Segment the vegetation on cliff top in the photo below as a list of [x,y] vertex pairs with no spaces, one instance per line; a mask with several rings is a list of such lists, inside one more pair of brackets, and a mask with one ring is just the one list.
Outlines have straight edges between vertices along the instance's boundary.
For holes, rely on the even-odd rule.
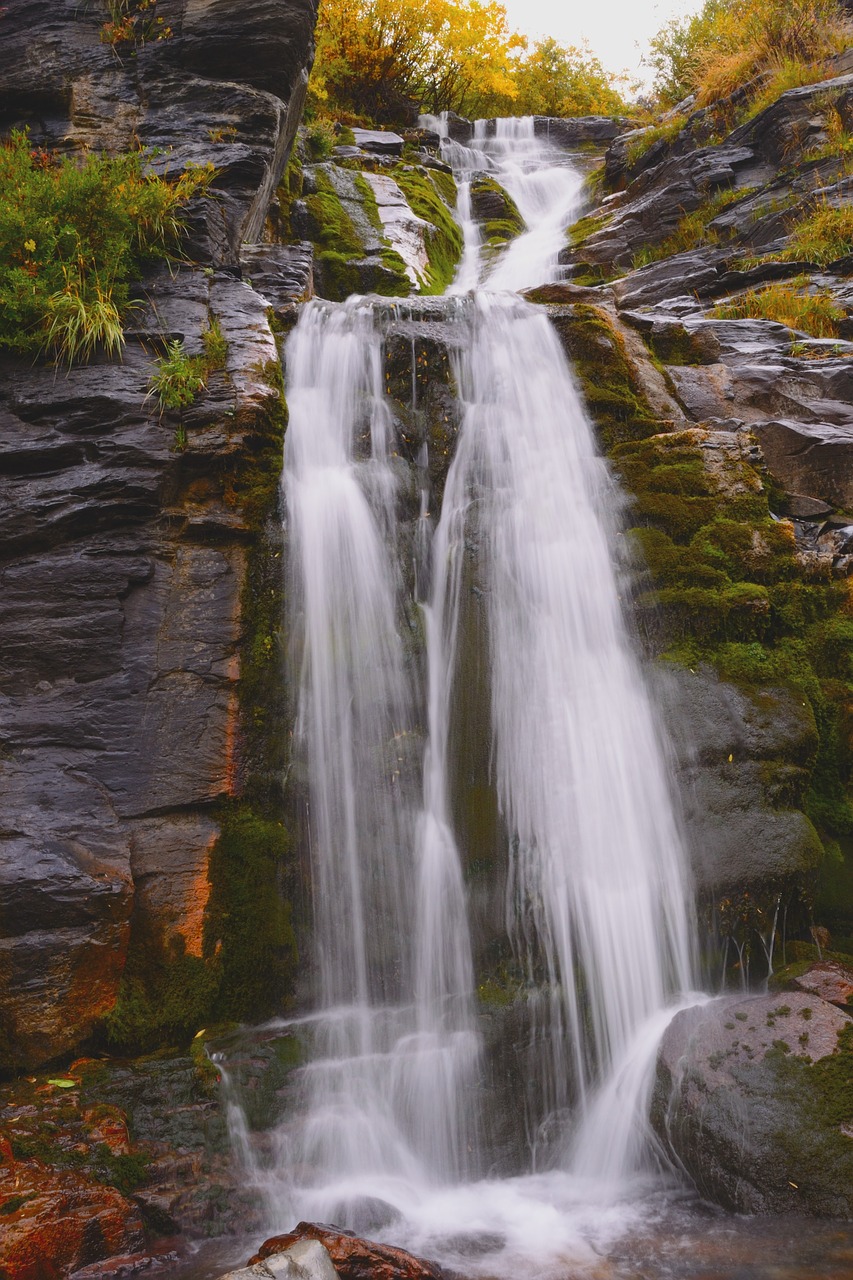
[[212,167],[189,168],[172,182],[145,172],[145,155],[137,153],[115,156],[89,155],[80,163],[32,148],[26,132],[15,132],[0,147],[0,347],[25,353],[48,353],[67,363],[90,358],[100,345],[114,355],[123,348],[122,317],[129,305],[129,285],[140,276],[145,262],[177,253],[183,228],[182,212],[192,197],[206,189],[213,175]]
[[850,43],[850,28],[841,4],[836,0],[707,0],[701,10],[690,17],[673,19],[653,38],[648,62],[656,73],[655,88],[662,105],[674,105],[690,94],[696,94],[699,106],[709,104],[747,86],[750,96],[765,105],[785,89],[820,78],[808,73]]
[[541,114],[548,115],[623,114],[626,108],[621,92],[622,80],[609,74],[588,48],[564,47],[552,39],[540,40],[528,52],[526,38],[510,31],[502,4],[464,0],[327,0],[320,7],[317,30],[317,53],[311,85],[316,105],[373,121],[391,123],[406,119],[414,105],[430,113],[450,109],[471,116]]

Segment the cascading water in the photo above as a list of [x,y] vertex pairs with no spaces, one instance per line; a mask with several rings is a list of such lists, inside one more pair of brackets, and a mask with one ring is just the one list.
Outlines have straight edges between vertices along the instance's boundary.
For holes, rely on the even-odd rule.
[[[364,1205],[390,1222],[389,1237],[457,1262],[452,1235],[497,1240],[483,1265],[489,1274],[532,1274],[531,1230],[542,1237],[538,1275],[555,1259],[589,1262],[591,1241],[618,1228],[592,1203],[591,1180],[623,1178],[643,1167],[643,1121],[657,1038],[690,980],[687,887],[657,729],[622,617],[615,552],[617,492],[600,458],[563,353],[545,315],[504,289],[542,283],[558,274],[557,254],[579,194],[580,178],[553,149],[533,137],[533,121],[500,122],[492,139],[480,129],[473,148],[446,147],[459,177],[466,252],[445,318],[461,335],[454,359],[463,420],[432,545],[424,501],[415,539],[420,572],[427,689],[403,653],[414,644],[394,547],[397,481],[382,383],[383,302],[308,303],[287,346],[289,425],[284,468],[295,640],[299,655],[297,743],[306,768],[317,960],[317,1009],[298,1024],[310,1047],[298,1104],[277,1134],[277,1156],[263,1176],[278,1227],[301,1215],[364,1226]],[[509,843],[507,932],[530,996],[538,1121],[552,1118],[561,1136],[551,1151],[552,1172],[484,1183],[476,1101],[480,1058],[466,889],[453,823],[453,718],[467,600],[473,588],[482,599],[489,661],[492,780]],[[499,173],[529,228],[496,262],[483,263],[464,182],[480,168]],[[420,723],[426,728],[421,797],[408,768]],[[484,273],[489,293],[464,294]],[[529,1153],[518,1152],[518,1173],[529,1167]],[[622,1205],[618,1230],[631,1219]]]

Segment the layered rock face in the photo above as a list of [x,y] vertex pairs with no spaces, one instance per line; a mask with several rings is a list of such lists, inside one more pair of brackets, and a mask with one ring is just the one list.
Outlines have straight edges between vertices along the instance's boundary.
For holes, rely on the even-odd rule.
[[[0,850],[0,1059],[5,1067],[33,1066],[73,1049],[114,1005],[132,928],[182,955],[200,955],[210,853],[218,837],[215,802],[241,792],[243,763],[237,692],[246,623],[240,602],[248,561],[262,534],[253,474],[261,457],[280,455],[282,419],[278,354],[267,316],[268,300],[239,279],[242,242],[257,238],[296,131],[311,61],[314,8],[310,0],[243,5],[187,0],[157,8],[173,34],[110,46],[99,39],[106,12],[74,4],[9,6],[0,17],[0,129],[27,126],[34,144],[63,151],[160,148],[153,164],[172,174],[191,162],[217,166],[210,196],[194,202],[189,252],[205,265],[161,273],[142,282],[121,363],[98,362],[69,371],[0,360],[2,655],[0,659],[2,836]],[[209,376],[204,394],[181,418],[159,414],[148,385],[164,343],[179,338],[189,354],[202,351],[202,335],[217,323],[228,347],[223,369]],[[296,252],[267,268],[281,295],[301,296],[309,285],[310,265]]]

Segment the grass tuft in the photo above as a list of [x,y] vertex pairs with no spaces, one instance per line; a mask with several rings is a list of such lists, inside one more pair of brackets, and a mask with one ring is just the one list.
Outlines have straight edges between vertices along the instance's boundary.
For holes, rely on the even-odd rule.
[[821,338],[834,338],[839,336],[839,324],[847,315],[827,290],[807,288],[807,278],[801,277],[789,284],[775,284],[759,289],[752,289],[714,308],[710,314],[719,319],[764,319],[778,322],[791,329]]

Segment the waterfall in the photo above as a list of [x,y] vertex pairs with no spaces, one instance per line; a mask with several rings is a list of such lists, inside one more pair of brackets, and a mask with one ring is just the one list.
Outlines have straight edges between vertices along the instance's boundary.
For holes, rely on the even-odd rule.
[[[445,143],[459,180],[465,255],[443,318],[458,334],[452,358],[463,419],[434,533],[424,488],[414,534],[416,600],[405,599],[396,518],[400,473],[383,383],[383,335],[396,304],[374,299],[307,303],[286,348],[288,425],[284,478],[290,585],[290,638],[297,691],[295,757],[304,782],[314,910],[315,1009],[291,1023],[310,1045],[296,1104],[276,1135],[277,1156],[263,1180],[279,1227],[302,1215],[375,1230],[454,1260],[453,1232],[496,1240],[487,1274],[516,1275],[529,1224],[537,1223],[563,1261],[590,1261],[588,1241],[601,1227],[590,1189],[644,1170],[644,1122],[658,1036],[691,985],[689,892],[660,736],[625,621],[618,561],[620,496],[595,441],[565,357],[546,315],[507,290],[556,278],[557,256],[581,186],[572,167],[523,120],[479,127],[472,148]],[[463,850],[454,827],[454,708],[472,592],[484,621],[489,678],[491,780],[507,840],[506,928],[528,1007],[537,1117],[557,1129],[547,1174],[529,1174],[531,1153],[518,1151],[518,1178],[489,1182],[478,1105],[482,1070]],[[481,169],[495,173],[517,201],[528,228],[490,267],[483,263],[467,183]],[[486,290],[469,292],[485,273]]]

